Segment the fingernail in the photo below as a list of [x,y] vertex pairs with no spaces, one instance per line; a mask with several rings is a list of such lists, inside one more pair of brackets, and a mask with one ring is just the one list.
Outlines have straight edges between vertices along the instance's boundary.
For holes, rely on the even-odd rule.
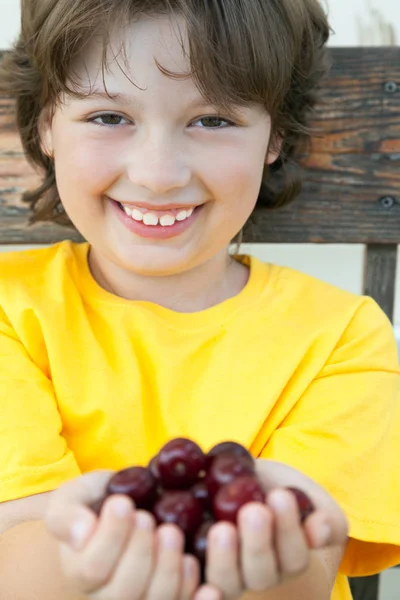
[[194,597],[194,600],[221,600],[221,594],[214,588],[209,585],[206,585],[201,587]]
[[108,507],[115,516],[119,518],[124,518],[130,513],[132,509],[132,505],[130,501],[126,498],[121,497],[117,498],[111,500]]
[[154,527],[154,521],[150,514],[149,514],[145,512],[137,512],[136,515],[136,526],[140,529],[148,530],[152,530]]
[[186,579],[190,579],[194,576],[195,570],[195,566],[191,557],[184,557],[183,565],[184,577]]
[[290,509],[291,503],[290,505],[290,500],[287,496],[285,492],[277,491],[273,491],[268,497],[268,504],[275,510],[279,513],[283,513]]
[[331,536],[331,528],[328,523],[324,523],[320,526],[318,534],[318,546],[324,546],[328,544],[330,540]]
[[161,545],[166,549],[177,550],[181,547],[181,541],[179,537],[176,532],[168,528],[160,529],[159,532]]
[[87,539],[92,527],[92,523],[87,520],[82,520],[74,523],[71,528],[70,532],[71,536],[71,542],[74,548],[78,550],[82,547]]
[[260,514],[260,510],[254,510],[253,508],[248,510],[243,514],[244,523],[245,527],[254,530],[259,530],[265,527],[265,514]]
[[214,535],[215,543],[219,548],[224,549],[231,548],[232,546],[232,532],[227,528],[223,527],[216,531]]

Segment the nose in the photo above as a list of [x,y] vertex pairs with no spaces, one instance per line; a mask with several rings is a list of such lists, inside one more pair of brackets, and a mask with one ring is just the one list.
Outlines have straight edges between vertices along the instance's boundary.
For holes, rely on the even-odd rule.
[[166,195],[167,192],[186,187],[190,181],[191,177],[191,170],[189,167],[187,157],[182,147],[177,148],[178,143],[172,143],[170,137],[158,134],[158,135],[149,136],[145,139],[140,140],[135,147],[135,151],[129,153],[129,157],[127,169],[128,180],[135,185],[136,188],[143,187],[155,195]]

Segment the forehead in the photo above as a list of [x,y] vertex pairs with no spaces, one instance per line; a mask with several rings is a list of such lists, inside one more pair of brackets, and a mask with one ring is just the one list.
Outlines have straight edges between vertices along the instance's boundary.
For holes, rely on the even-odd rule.
[[117,28],[111,32],[106,47],[103,39],[99,37],[92,40],[82,51],[72,66],[74,76],[86,90],[111,81],[127,86],[135,85],[140,91],[162,80],[178,82],[186,88],[193,89],[194,84],[189,76],[184,79],[172,80],[164,75],[158,67],[157,62],[163,69],[184,75],[190,71],[189,47],[186,26],[182,17],[174,15],[165,16],[143,17],[125,27]]

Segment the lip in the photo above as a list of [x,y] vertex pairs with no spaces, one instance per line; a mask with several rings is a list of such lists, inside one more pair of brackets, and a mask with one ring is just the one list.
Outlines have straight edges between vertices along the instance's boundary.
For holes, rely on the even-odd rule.
[[204,205],[197,206],[194,210],[191,216],[183,221],[175,221],[174,225],[165,227],[160,225],[152,226],[145,225],[144,222],[136,221],[127,215],[119,205],[120,203],[108,197],[110,206],[119,220],[128,230],[142,238],[164,240],[179,236],[190,228],[197,219]]

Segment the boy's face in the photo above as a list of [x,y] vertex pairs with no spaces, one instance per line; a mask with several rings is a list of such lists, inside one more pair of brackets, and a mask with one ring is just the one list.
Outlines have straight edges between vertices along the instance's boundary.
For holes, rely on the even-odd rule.
[[[164,67],[175,72],[187,71],[189,66],[177,34],[177,26],[184,29],[179,17],[142,18],[125,30],[117,32],[110,58],[111,64],[104,74],[107,91],[118,98],[110,99],[105,95],[101,65],[102,47],[93,43],[75,67],[85,89],[95,89],[100,93],[81,100],[67,96],[42,136],[44,144],[54,155],[58,189],[66,211],[77,228],[91,244],[97,261],[115,265],[123,271],[146,275],[170,275],[185,272],[215,257],[225,257],[230,242],[247,220],[254,208],[260,187],[264,164],[274,162],[277,152],[267,155],[271,126],[269,117],[262,107],[242,108],[236,118],[218,112],[213,106],[206,106],[192,79],[170,79],[158,69],[155,59]],[[114,201],[123,203],[134,212],[135,219],[128,217]],[[127,63],[119,51],[121,40],[125,41]],[[192,216],[184,219],[195,206]]]

